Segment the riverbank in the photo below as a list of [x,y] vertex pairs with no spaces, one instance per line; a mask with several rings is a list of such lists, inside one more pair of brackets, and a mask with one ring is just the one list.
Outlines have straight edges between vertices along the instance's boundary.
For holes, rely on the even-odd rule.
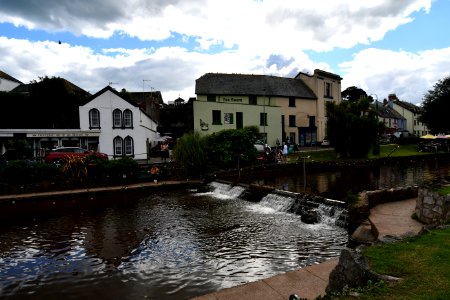
[[[329,283],[329,277],[331,272],[338,265],[338,259],[333,259],[317,265],[310,266],[262,280],[219,291],[195,298],[197,300],[248,300],[252,299],[265,300],[284,300],[295,294],[301,298],[311,299],[315,299],[326,295],[325,289]],[[379,229],[380,235],[376,238],[383,239],[388,236],[394,239],[418,234],[421,232],[423,225],[417,221],[411,218],[415,208],[415,199],[409,199],[401,201],[392,202],[379,205],[373,208],[370,212],[370,218],[374,226]]]

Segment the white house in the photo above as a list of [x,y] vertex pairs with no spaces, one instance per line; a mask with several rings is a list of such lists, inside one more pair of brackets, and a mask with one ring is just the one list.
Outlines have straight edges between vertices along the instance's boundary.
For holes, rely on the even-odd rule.
[[158,124],[139,107],[136,103],[124,99],[121,94],[111,87],[107,86],[91,97],[87,103],[79,107],[80,125],[80,129],[84,131],[100,131],[98,139],[98,145],[87,145],[88,147],[107,154],[112,159],[124,157],[131,157],[135,159],[147,159],[147,155],[149,147],[158,137],[157,126]]
[[13,77],[4,72],[0,70],[0,91],[7,92],[11,91],[12,90],[21,84],[23,83]]

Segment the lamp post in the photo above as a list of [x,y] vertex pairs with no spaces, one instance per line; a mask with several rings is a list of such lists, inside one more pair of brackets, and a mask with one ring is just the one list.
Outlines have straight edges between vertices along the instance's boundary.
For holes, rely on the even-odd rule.
[[263,120],[263,127],[264,141],[266,145],[267,143],[266,128],[266,124],[267,120],[265,108],[266,96],[266,89],[263,89]]
[[304,157],[300,157],[303,161],[303,180],[304,192],[306,192],[306,168],[305,163],[306,165],[306,159],[309,159],[310,157],[311,156],[306,156]]
[[[372,152],[375,155],[379,155],[380,153],[379,135],[378,131],[377,134],[376,140],[374,146],[374,148]],[[370,94],[370,96],[374,95],[376,97],[375,110],[376,110],[375,112],[377,120],[379,121],[378,110],[378,98],[377,94]]]

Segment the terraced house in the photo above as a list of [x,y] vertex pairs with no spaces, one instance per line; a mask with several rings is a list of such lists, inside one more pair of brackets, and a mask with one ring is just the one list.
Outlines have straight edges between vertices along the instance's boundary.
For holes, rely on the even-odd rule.
[[196,80],[195,90],[197,98],[193,105],[194,117],[194,129],[205,134],[210,134],[225,129],[238,129],[247,126],[259,126],[261,138],[271,145],[275,145],[277,141],[286,141],[304,146],[312,145],[325,139],[326,119],[325,101],[341,102],[341,76],[316,69],[313,75],[300,73],[294,78],[287,78],[263,75],[208,73]]

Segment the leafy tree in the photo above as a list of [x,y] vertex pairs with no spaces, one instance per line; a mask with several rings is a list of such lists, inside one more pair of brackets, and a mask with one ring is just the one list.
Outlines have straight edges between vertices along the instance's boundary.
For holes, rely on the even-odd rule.
[[450,122],[448,121],[450,109],[450,76],[437,82],[434,86],[434,90],[429,90],[427,94],[426,93],[423,99],[422,108],[423,109],[422,113],[419,117],[419,121],[423,122],[429,128],[432,133],[450,133]]
[[358,158],[366,157],[372,147],[376,145],[378,136],[383,130],[384,124],[378,121],[376,114],[370,107],[370,98],[364,97],[356,101],[343,101],[338,104],[331,102],[327,102],[326,106],[328,119],[327,124],[327,135],[331,143],[334,145],[335,151],[342,159],[347,157]]
[[206,138],[202,137],[198,132],[192,132],[182,136],[182,137],[178,139],[173,152],[174,157],[177,164],[181,166],[184,170],[186,175],[191,176],[197,176],[201,175],[204,171],[206,167]]
[[356,102],[360,100],[361,98],[365,98],[367,97],[367,93],[363,90],[354,86],[351,86],[344,90],[341,94],[343,100],[351,101],[352,102]]
[[257,155],[254,144],[259,135],[259,131],[257,127],[251,126],[240,129],[232,129],[224,130],[208,136],[208,156],[211,161],[217,164],[221,167],[227,168],[236,166],[238,160],[253,161]]

